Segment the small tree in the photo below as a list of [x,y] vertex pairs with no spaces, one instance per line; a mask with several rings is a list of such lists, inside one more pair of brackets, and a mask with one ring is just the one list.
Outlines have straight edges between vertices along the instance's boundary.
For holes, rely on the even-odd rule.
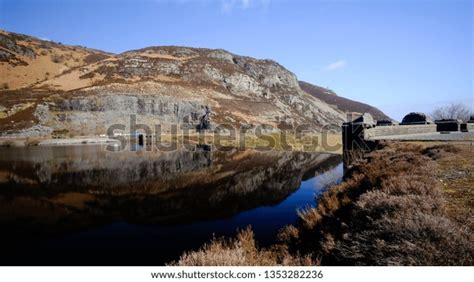
[[472,115],[472,110],[467,106],[465,104],[459,103],[452,103],[449,105],[436,108],[431,114],[431,116],[434,120],[445,119],[459,119],[465,121],[469,120],[471,113]]

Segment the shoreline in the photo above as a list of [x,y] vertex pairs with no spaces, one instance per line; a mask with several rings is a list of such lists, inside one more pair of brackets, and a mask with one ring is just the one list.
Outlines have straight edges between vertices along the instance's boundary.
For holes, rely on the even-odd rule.
[[0,147],[22,147],[45,146],[57,146],[80,145],[93,145],[104,144],[119,143],[119,140],[113,139],[106,137],[79,137],[59,139],[47,138],[34,138],[0,137]]
[[[312,135],[301,138],[291,135],[286,136],[283,140],[280,135],[276,134],[261,136],[250,135],[242,136],[238,135],[219,138],[212,135],[193,135],[186,136],[182,135],[174,136],[167,134],[161,135],[161,142],[178,142],[181,144],[202,144],[226,147],[235,147],[251,149],[261,148],[263,150],[288,151],[295,151],[342,154],[342,134],[329,134],[325,136],[321,134]],[[2,136],[0,139],[0,147],[17,147],[40,146],[55,146],[103,144],[116,144],[120,145],[121,140],[112,138],[107,136],[83,136],[63,138],[29,137],[31,138]],[[129,142],[135,138],[125,137]],[[146,144],[150,144],[150,142],[145,139]]]

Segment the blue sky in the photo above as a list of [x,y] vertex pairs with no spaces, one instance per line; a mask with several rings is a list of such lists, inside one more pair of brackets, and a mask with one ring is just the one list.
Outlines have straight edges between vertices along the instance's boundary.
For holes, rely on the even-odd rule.
[[434,107],[451,102],[462,102],[474,109],[473,67],[474,63],[473,38],[474,1],[438,0],[346,0],[342,1],[278,0],[152,0],[119,1],[62,0],[0,0],[0,28],[74,45],[82,45],[116,53],[154,45],[178,45],[226,49],[237,54],[274,59],[296,74],[300,80],[331,88],[341,96],[368,103],[380,108],[392,117],[399,120],[410,111],[430,112]]

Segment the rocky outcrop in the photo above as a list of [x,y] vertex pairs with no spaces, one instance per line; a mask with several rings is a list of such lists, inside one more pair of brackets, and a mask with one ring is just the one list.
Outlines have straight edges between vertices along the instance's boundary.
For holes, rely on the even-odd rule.
[[204,115],[201,115],[200,120],[199,118],[199,123],[196,127],[196,128],[198,131],[202,131],[207,130],[212,128],[210,117],[211,112],[209,108],[206,106]]
[[53,128],[47,126],[39,125],[36,125],[26,128],[13,132],[4,132],[0,133],[0,136],[16,137],[21,138],[25,138],[43,136],[47,136],[51,134],[53,132]]
[[209,116],[212,111],[209,106],[195,101],[190,101],[178,100],[171,97],[152,95],[139,95],[127,93],[114,93],[95,96],[86,96],[69,98],[54,102],[44,103],[37,106],[35,114],[41,124],[56,129],[66,129],[71,133],[76,135],[99,134],[105,133],[107,128],[114,124],[122,124],[126,126],[128,131],[131,121],[132,116],[137,117],[137,123],[148,125],[154,131],[153,125],[166,125],[175,124],[183,127],[195,129],[210,129]]
[[17,44],[16,40],[11,36],[10,36],[0,33],[0,46],[6,49],[16,53],[22,56],[28,57],[34,59],[36,54],[35,55],[34,51],[29,48],[19,44]]
[[70,99],[66,99],[54,106],[53,110],[58,111],[99,112],[104,112],[119,113],[122,115],[136,114],[158,116],[166,118],[174,122],[182,122],[186,117],[191,116],[191,118],[197,119],[197,115],[205,113],[206,106],[189,101],[177,101],[171,97],[167,97],[150,95],[136,95],[124,93],[115,93],[107,95],[78,97]]

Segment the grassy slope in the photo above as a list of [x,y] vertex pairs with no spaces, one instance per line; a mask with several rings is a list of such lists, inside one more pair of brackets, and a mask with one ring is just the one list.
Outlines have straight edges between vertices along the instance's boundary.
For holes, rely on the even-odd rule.
[[336,95],[335,93],[328,89],[307,83],[307,82],[300,81],[299,84],[304,91],[328,104],[344,112],[370,113],[376,120],[391,119],[380,110],[370,105],[359,102],[342,97]]
[[[83,47],[63,45],[64,44],[43,40],[33,37],[0,30],[0,50],[9,54],[9,57],[2,58],[0,61],[0,72],[5,83],[0,88],[13,90],[31,86],[35,84],[52,78],[69,70],[81,67],[104,59],[110,57],[108,53]],[[25,54],[33,54],[33,56],[28,56]]]

